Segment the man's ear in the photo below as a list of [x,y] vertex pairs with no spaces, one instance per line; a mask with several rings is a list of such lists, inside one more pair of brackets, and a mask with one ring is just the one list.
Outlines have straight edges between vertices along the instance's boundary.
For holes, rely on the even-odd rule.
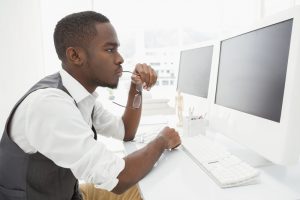
[[86,56],[86,55],[83,49],[79,47],[68,47],[66,50],[66,57],[68,62],[73,64],[76,65],[80,66],[85,62]]

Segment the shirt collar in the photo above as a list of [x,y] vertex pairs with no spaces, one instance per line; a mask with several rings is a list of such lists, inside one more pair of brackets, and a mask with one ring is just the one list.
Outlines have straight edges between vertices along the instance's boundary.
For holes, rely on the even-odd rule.
[[61,68],[60,73],[62,79],[62,83],[77,103],[88,97],[92,97],[95,99],[99,96],[95,90],[92,94],[87,91],[79,82],[66,71],[63,68],[62,70]]

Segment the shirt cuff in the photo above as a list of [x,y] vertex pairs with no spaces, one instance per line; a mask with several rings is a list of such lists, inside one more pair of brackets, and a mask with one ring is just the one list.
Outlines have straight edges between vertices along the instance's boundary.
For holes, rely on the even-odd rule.
[[95,187],[98,188],[110,191],[113,190],[118,183],[120,181],[117,178],[117,177],[120,173],[125,167],[125,163],[124,159],[119,159],[115,166],[116,177],[112,177],[111,179],[106,181],[106,182],[99,184],[95,183]]

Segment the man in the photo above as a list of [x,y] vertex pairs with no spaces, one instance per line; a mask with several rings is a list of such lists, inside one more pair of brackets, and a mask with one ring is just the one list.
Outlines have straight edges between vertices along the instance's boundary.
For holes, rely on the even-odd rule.
[[[154,70],[146,64],[137,64],[134,69],[126,108],[121,118],[116,117],[106,111],[96,99],[97,95],[95,90],[98,86],[113,88],[117,87],[119,78],[122,74],[122,67],[123,59],[118,51],[119,42],[115,30],[106,17],[96,12],[88,11],[69,15],[59,21],[55,28],[54,37],[55,46],[58,56],[62,63],[62,71],[46,77],[31,88],[20,100],[13,109],[7,121],[0,145],[0,199],[11,200],[50,200],[82,199],[78,186],[78,179],[91,183],[81,187],[85,199],[101,199],[101,195],[106,198],[112,198],[108,190],[119,195],[132,187],[148,173],[165,149],[172,149],[180,145],[180,137],[174,129],[166,127],[159,133],[157,137],[143,148],[127,156],[122,159],[107,150],[101,142],[97,140],[97,134],[114,137],[126,141],[132,140],[135,136],[141,114],[141,106],[134,108],[133,103],[141,93],[139,87],[142,83],[144,89],[149,89],[155,84],[157,76]],[[95,189],[94,185],[102,190]],[[100,197],[96,196],[99,191]]]

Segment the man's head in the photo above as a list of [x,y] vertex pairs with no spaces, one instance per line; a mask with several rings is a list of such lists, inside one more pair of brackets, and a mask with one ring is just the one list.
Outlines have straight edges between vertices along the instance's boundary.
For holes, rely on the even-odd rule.
[[60,60],[64,62],[66,58],[66,49],[71,46],[76,46],[86,48],[94,37],[98,34],[95,25],[97,23],[108,23],[110,22],[108,18],[102,14],[91,11],[82,12],[71,14],[65,17],[58,22],[55,28],[54,35],[54,42],[57,54]]
[[117,87],[120,73],[122,69],[121,66],[123,59],[118,51],[119,42],[115,31],[108,18],[101,14],[91,11],[86,11],[69,15],[60,20],[57,24],[54,33],[54,42],[57,54],[59,58],[62,62],[63,68],[67,71],[82,84],[85,88],[91,92],[98,86],[101,86],[113,88]]

